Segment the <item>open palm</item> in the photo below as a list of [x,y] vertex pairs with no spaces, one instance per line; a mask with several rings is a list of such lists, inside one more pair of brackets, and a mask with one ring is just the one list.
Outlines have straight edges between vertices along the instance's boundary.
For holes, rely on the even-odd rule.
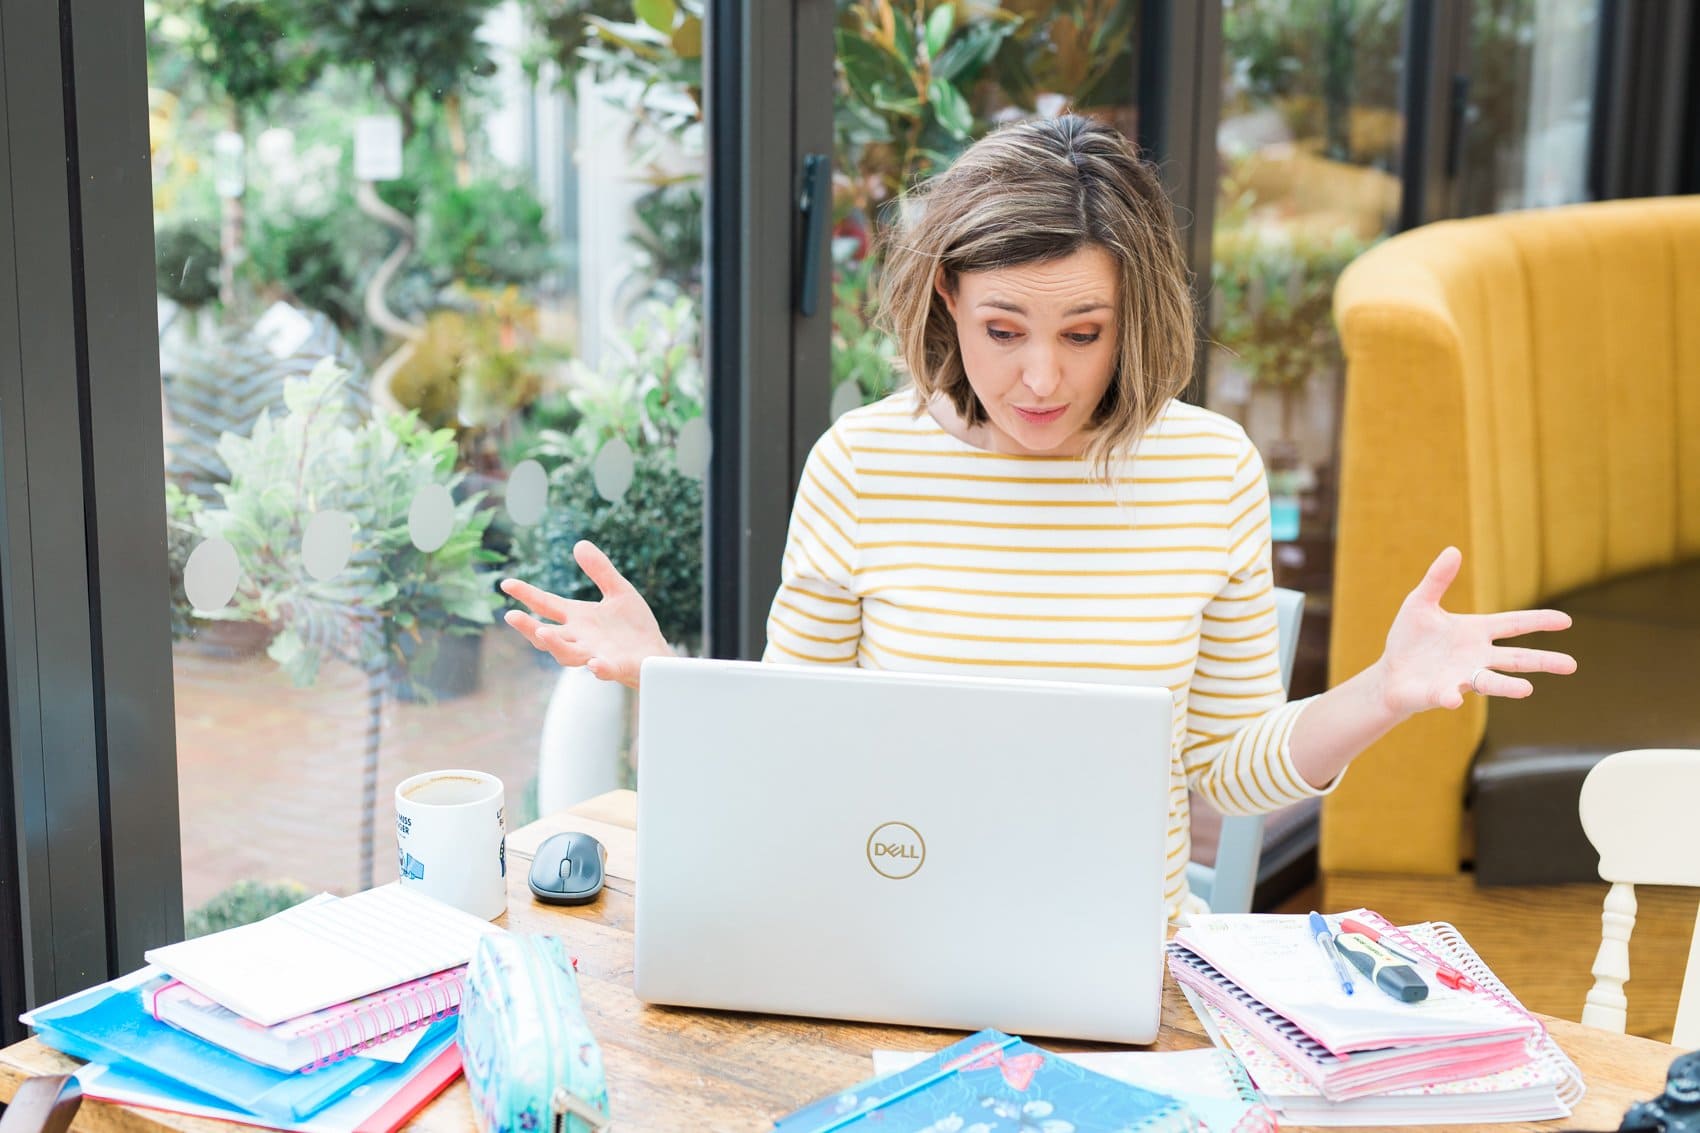
[[1570,616],[1555,610],[1528,610],[1476,615],[1454,614],[1441,608],[1440,602],[1461,568],[1462,555],[1450,546],[1439,555],[1416,588],[1405,599],[1389,631],[1382,660],[1384,699],[1400,718],[1431,708],[1459,708],[1467,692],[1522,699],[1534,690],[1530,682],[1510,673],[1573,673],[1577,662],[1565,653],[1497,645],[1498,639],[1569,628]]
[[594,544],[582,540],[572,548],[575,561],[602,593],[599,601],[568,600],[515,578],[501,583],[502,592],[526,605],[532,613],[509,611],[504,619],[537,649],[550,653],[562,666],[585,666],[597,677],[637,688],[642,661],[651,656],[672,654],[645,599]]

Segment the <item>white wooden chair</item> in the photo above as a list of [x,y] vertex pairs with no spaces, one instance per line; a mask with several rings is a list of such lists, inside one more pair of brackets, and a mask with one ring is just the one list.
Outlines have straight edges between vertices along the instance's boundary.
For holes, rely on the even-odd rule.
[[[1695,821],[1695,806],[1700,797],[1700,749],[1644,749],[1616,753],[1601,760],[1586,777],[1579,798],[1580,818],[1586,835],[1600,855],[1599,875],[1611,884],[1602,911],[1602,941],[1591,971],[1596,979],[1586,998],[1581,1023],[1619,1033],[1625,1032],[1627,1001],[1623,986],[1630,976],[1628,944],[1637,911],[1634,884],[1700,887],[1700,824]],[[1691,944],[1673,1032],[1673,1045],[1688,1050],[1700,1045],[1700,937],[1698,930]]]
[[[1249,816],[1225,816],[1222,821],[1214,868],[1193,862],[1187,868],[1189,888],[1208,904],[1213,913],[1250,913],[1261,857],[1265,819],[1263,815]],[[1289,687],[1299,633],[1305,595],[1299,591],[1277,588],[1275,594],[1278,629],[1277,655],[1283,687]]]

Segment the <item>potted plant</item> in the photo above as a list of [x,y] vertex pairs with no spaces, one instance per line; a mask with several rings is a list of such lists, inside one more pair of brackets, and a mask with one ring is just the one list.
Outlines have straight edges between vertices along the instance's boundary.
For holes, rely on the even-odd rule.
[[[207,616],[261,621],[276,630],[267,652],[301,687],[313,683],[324,661],[334,659],[358,669],[366,677],[368,720],[362,775],[363,818],[359,875],[362,888],[372,884],[382,706],[393,690],[392,671],[399,660],[412,673],[428,668],[433,660],[429,634],[478,634],[491,623],[499,601],[485,567],[494,559],[480,544],[492,513],[477,495],[454,504],[445,540],[430,551],[421,550],[410,531],[410,509],[422,489],[457,487],[454,438],[447,430],[428,430],[414,414],[393,414],[350,427],[343,415],[352,392],[348,372],[327,359],[306,378],[285,381],[283,413],[263,412],[249,437],[227,433],[218,447],[231,479],[218,490],[224,506],[199,511],[196,522],[204,537],[226,539],[236,552],[242,580],[230,605]],[[346,565],[322,578],[308,569],[302,554],[304,530],[315,513],[333,510],[347,514],[352,540]]]
[[1271,390],[1279,399],[1278,432],[1264,443],[1270,483],[1273,533],[1278,542],[1298,538],[1300,496],[1315,484],[1314,474],[1304,459],[1297,414],[1315,375],[1337,375],[1342,359],[1332,320],[1332,291],[1339,272],[1369,244],[1347,230],[1321,234],[1264,228],[1251,223],[1219,233],[1214,243],[1212,266],[1217,345],[1236,356],[1253,389]]

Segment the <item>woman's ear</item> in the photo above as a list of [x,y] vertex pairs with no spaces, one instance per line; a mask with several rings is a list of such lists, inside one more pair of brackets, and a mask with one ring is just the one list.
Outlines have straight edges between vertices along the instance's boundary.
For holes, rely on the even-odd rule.
[[942,297],[953,320],[957,317],[956,306],[955,282],[946,268],[940,264],[935,274],[934,281],[935,292]]

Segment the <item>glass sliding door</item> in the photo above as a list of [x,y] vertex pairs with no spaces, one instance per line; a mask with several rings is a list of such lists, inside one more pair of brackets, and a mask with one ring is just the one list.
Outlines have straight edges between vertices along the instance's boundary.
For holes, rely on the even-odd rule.
[[346,892],[396,877],[391,792],[404,776],[431,768],[476,767],[504,780],[510,830],[537,813],[631,782],[629,702],[622,689],[561,668],[501,623],[500,578],[520,577],[574,599],[596,595],[570,555],[578,538],[596,541],[647,597],[680,651],[701,648],[703,484],[708,458],[702,354],[704,123],[702,91],[703,6],[696,0],[633,4],[546,0],[274,5],[256,0],[150,0],[148,33],[154,206],[185,898],[190,933],[250,918],[318,889]]
[[1476,0],[1470,7],[1467,108],[1462,122],[1456,190],[1458,215],[1471,215],[1579,202],[1588,199],[1587,175],[1601,24],[1600,0]]
[[1308,599],[1290,693],[1297,698],[1325,688],[1342,364],[1331,312],[1333,283],[1347,262],[1396,227],[1401,191],[1398,161],[1405,125],[1400,109],[1406,3],[1393,0],[1223,0],[1222,106],[1216,134],[1218,182],[1208,314],[1207,405],[1242,423],[1264,456],[1270,483],[1277,584],[1305,591]]

